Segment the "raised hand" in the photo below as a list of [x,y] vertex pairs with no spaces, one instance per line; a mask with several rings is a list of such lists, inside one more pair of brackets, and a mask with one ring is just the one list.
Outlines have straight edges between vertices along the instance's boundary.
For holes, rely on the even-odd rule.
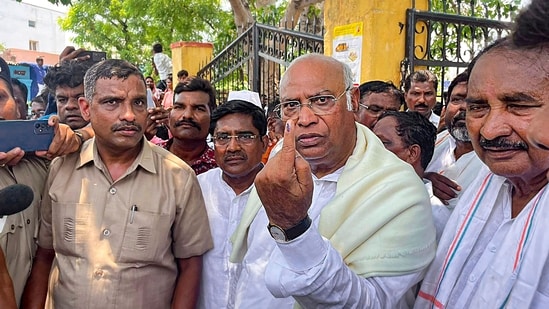
[[145,132],[145,137],[149,140],[153,138],[156,134],[159,126],[166,125],[168,124],[169,118],[170,109],[164,109],[162,106],[148,109],[147,126]]
[[54,137],[51,144],[47,151],[37,151],[35,155],[52,159],[55,157],[64,155],[75,152],[80,148],[82,143],[80,139],[68,125],[62,124],[59,123],[59,118],[56,116],[51,116],[48,120],[48,124],[54,127]]
[[312,202],[313,190],[313,183],[310,165],[295,149],[295,120],[289,120],[286,124],[282,149],[272,158],[268,162],[261,172],[256,176],[255,183],[256,189],[268,216],[271,224],[275,224],[284,229],[286,229],[294,226],[307,216],[308,210]]
[[461,191],[462,188],[457,183],[450,179],[440,174],[432,172],[424,173],[424,178],[428,179],[432,182],[433,190],[433,194],[437,197],[446,205],[448,205],[448,200],[455,198],[457,195],[456,191]]
[[59,56],[59,62],[61,63],[65,61],[75,60],[82,61],[88,60],[90,56],[88,55],[80,57],[78,57],[79,54],[85,50],[83,48],[75,49],[75,47],[71,46],[66,46]]

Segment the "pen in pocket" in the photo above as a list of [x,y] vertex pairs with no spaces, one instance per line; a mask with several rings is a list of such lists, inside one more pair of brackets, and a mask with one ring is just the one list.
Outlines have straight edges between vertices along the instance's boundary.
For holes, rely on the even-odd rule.
[[137,210],[138,212],[138,207],[136,205],[132,205],[130,211],[130,224],[133,224],[134,219],[134,215]]

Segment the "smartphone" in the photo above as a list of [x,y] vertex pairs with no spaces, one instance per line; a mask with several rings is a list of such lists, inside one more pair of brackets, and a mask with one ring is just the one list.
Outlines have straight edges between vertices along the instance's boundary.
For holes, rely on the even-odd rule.
[[0,123],[0,152],[6,152],[18,147],[27,152],[39,151],[48,149],[54,137],[54,128],[48,125],[48,120],[2,120]]
[[79,53],[77,57],[89,56],[89,58],[82,62],[92,65],[106,59],[106,52],[98,51],[84,51],[80,53]]

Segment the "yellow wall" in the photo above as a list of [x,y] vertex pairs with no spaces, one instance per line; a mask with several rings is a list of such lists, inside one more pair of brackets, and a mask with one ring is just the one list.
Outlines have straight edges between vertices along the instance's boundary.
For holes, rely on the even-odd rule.
[[[325,55],[332,55],[333,49],[333,32],[335,27],[363,21],[361,83],[370,80],[376,80],[391,81],[398,86],[400,79],[400,62],[404,59],[406,28],[406,10],[412,6],[412,1],[395,0],[325,0],[324,7],[324,21],[326,29],[324,51]],[[415,0],[415,8],[421,10],[428,10],[428,0]],[[404,25],[401,30],[400,24]]]
[[177,78],[177,74],[182,68],[188,71],[190,76],[196,75],[199,69],[210,61],[213,57],[213,44],[209,43],[191,42],[175,42],[170,45],[172,52],[173,76],[175,82]]

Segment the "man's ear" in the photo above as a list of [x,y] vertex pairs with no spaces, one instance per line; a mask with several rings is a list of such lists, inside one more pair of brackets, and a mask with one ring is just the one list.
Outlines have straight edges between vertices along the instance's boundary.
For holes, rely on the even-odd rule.
[[350,98],[351,98],[350,102],[347,102],[347,107],[348,111],[350,111],[354,112],[358,111],[359,104],[360,100],[360,92],[358,87],[353,87],[349,90],[350,92]]
[[275,130],[275,126],[276,120],[273,116],[269,116],[267,119],[267,130],[270,132],[274,132]]
[[267,149],[269,144],[269,139],[268,135],[265,135],[261,137],[261,139],[263,146],[263,152],[264,154]]
[[413,166],[415,166],[415,164],[419,164],[421,167],[421,148],[418,144],[414,144],[408,147],[408,157],[406,161],[408,163],[412,165]]
[[90,104],[85,97],[79,97],[78,102],[81,112],[81,114],[84,120],[89,122],[90,120]]

